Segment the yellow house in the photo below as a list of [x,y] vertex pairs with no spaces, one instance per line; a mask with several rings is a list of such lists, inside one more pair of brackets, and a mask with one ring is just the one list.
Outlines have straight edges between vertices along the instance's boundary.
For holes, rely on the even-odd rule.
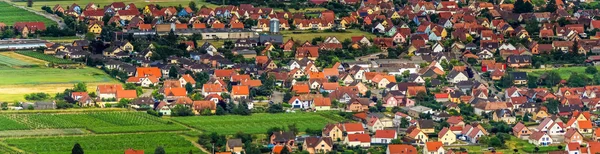
[[438,141],[443,143],[445,145],[449,145],[454,143],[455,141],[456,143],[456,134],[453,133],[448,127],[444,127],[438,134]]
[[421,131],[422,130],[417,129],[413,129],[408,135],[408,137],[409,137],[415,141],[415,143],[420,144],[424,144],[429,141],[428,135]]
[[390,18],[393,19],[397,19],[402,17],[398,14],[398,13],[394,11]]
[[444,28],[441,32],[441,36],[442,38],[446,38],[448,34],[447,30]]
[[430,134],[435,132],[435,130],[433,126],[433,121],[431,120],[418,120],[417,123],[417,128],[421,130],[423,133]]
[[533,113],[532,114],[532,118],[535,120],[539,120],[549,116],[547,112],[545,107],[543,107],[539,109]]
[[144,7],[143,14],[151,14],[152,12],[149,7],[148,5]]
[[308,151],[309,154],[322,153],[327,153],[332,151],[332,145],[334,141],[329,137],[307,137],[304,142],[302,146],[303,149],[307,151]]
[[228,152],[237,153],[235,154],[240,154],[243,150],[243,144],[241,139],[229,139],[228,141],[227,139],[226,148],[227,146],[226,151]]
[[340,124],[329,124],[325,126],[325,127],[322,131],[322,136],[325,137],[331,137],[333,141],[342,141],[343,137],[342,125]]
[[460,103],[461,102],[460,97],[461,96],[455,95],[454,98],[452,93],[448,95],[448,98],[450,102],[455,103]]
[[99,24],[95,23],[89,26],[88,27],[88,32],[90,32],[96,34],[100,34],[102,30],[102,28]]

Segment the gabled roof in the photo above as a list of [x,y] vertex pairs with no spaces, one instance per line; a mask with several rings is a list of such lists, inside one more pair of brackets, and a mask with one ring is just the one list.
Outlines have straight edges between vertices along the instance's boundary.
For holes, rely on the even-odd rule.
[[441,148],[443,148],[443,143],[441,142],[427,142],[425,146],[427,147],[427,152],[433,152],[437,151]]
[[395,131],[396,130],[376,130],[374,137],[377,138],[385,138],[392,139],[397,137],[397,135]]
[[358,141],[362,143],[370,143],[371,141],[371,136],[370,138],[369,134],[348,134],[348,136],[346,137],[350,142],[354,142]]

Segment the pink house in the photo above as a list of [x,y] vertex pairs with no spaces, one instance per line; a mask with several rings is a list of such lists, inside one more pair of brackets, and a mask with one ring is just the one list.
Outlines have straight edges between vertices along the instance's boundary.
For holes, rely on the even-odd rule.
[[392,91],[386,95],[383,100],[383,106],[388,107],[393,107],[397,106],[406,107],[411,107],[415,105],[415,101],[410,99],[406,98],[406,96],[396,91]]

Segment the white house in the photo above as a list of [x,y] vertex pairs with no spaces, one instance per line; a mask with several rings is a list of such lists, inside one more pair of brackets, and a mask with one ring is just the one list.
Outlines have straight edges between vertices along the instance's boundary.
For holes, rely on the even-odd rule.
[[376,134],[371,138],[371,143],[374,144],[387,144],[391,143],[391,140],[397,139],[397,132],[394,130],[378,130],[374,133]]
[[369,134],[348,134],[348,136],[344,139],[344,143],[348,146],[353,147],[359,146],[365,148],[366,148],[370,147],[371,141],[371,136],[370,138]]
[[548,134],[542,131],[539,131],[532,133],[529,137],[528,141],[530,141],[528,142],[537,146],[547,146],[551,144],[552,144],[553,140]]
[[453,83],[457,83],[461,81],[467,81],[469,79],[468,76],[465,72],[452,70],[447,76],[447,78],[448,82]]

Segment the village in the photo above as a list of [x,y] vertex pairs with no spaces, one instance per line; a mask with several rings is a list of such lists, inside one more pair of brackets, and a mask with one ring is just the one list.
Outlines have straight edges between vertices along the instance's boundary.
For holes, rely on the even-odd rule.
[[[531,0],[502,1],[342,0],[337,1],[307,0],[302,6],[324,8],[320,10],[297,11],[304,9],[274,8],[252,4],[220,5],[212,8],[195,4],[174,6],[112,2],[105,6],[93,3],[82,4],[42,6],[43,12],[63,19],[67,27],[46,26],[44,22],[16,22],[12,25],[0,23],[1,34],[0,49],[47,62],[42,68],[66,70],[95,69],[110,77],[101,83],[70,81],[73,86],[57,93],[31,91],[22,101],[3,100],[0,120],[28,125],[26,121],[2,114],[59,113],[109,111],[143,113],[138,117],[151,116],[164,130],[140,130],[140,132],[162,132],[192,130],[202,133],[192,135],[197,145],[190,153],[272,153],[277,154],[300,153],[336,153],[441,154],[483,153],[488,154],[516,153],[589,154],[600,153],[600,129],[599,125],[600,93],[600,38],[597,2],[552,0],[539,2]],[[77,128],[84,128],[96,134],[107,133],[90,126],[80,125],[53,127],[48,125],[25,128],[0,128],[0,138],[2,131]],[[66,42],[54,42],[43,38],[57,33],[72,33],[79,38]],[[148,147],[128,147],[114,150],[129,153],[149,153]],[[31,69],[26,67],[2,68],[17,64],[0,58],[1,69]],[[11,144],[10,140],[6,144],[24,152],[44,153]],[[169,151],[169,146],[164,146],[168,153],[183,153],[188,151]],[[226,128],[222,125],[241,125]],[[290,115],[297,119],[286,119]],[[0,154],[3,146],[0,140]]]

